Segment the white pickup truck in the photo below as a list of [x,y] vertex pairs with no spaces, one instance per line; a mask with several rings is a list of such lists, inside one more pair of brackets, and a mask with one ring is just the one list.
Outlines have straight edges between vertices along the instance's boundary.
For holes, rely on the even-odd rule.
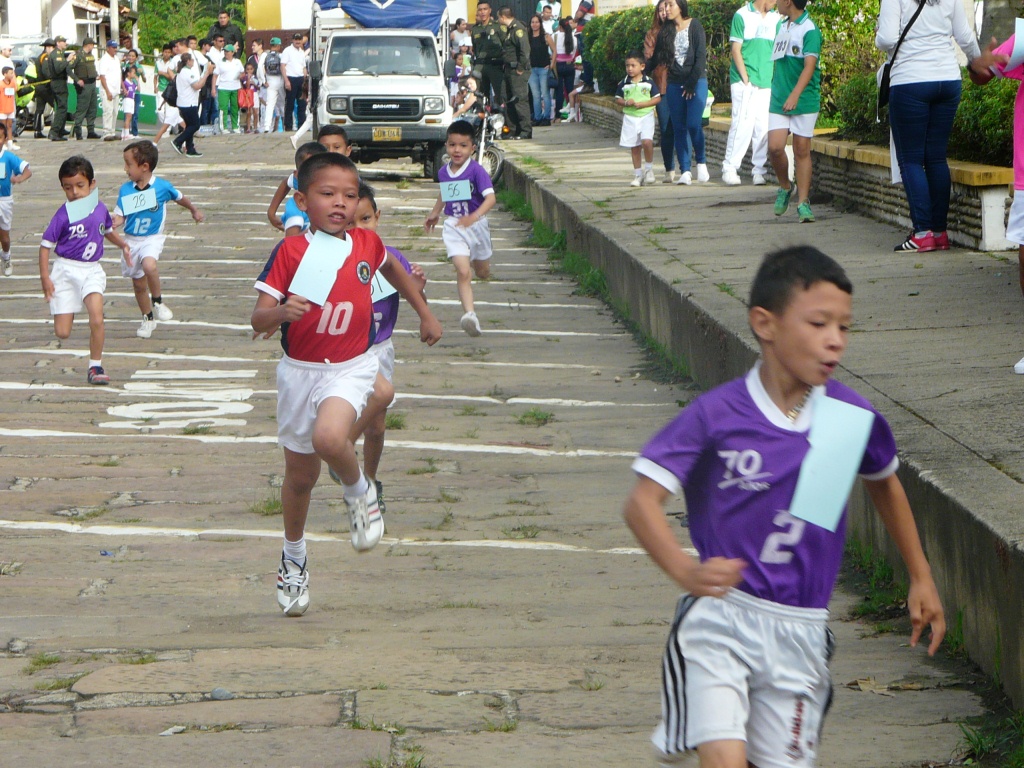
[[425,177],[435,178],[443,162],[446,132],[453,116],[443,66],[449,55],[449,29],[446,0],[395,0],[382,10],[374,0],[318,0],[314,3],[312,21],[311,101],[315,104],[314,128],[329,124],[345,127],[356,163],[371,163],[383,158],[411,157],[414,162],[423,162]]

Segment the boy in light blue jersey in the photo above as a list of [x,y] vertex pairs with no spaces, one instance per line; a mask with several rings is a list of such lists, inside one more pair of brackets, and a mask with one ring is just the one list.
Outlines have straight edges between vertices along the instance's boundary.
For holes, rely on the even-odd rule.
[[136,336],[149,339],[155,329],[158,321],[169,321],[174,315],[162,301],[161,286],[157,265],[165,240],[166,202],[173,201],[188,209],[197,223],[204,222],[204,216],[195,205],[169,182],[152,175],[158,163],[158,151],[156,145],[146,139],[131,143],[124,151],[125,171],[130,179],[120,188],[112,222],[117,229],[124,223],[124,235],[131,249],[132,259],[130,264],[122,260],[122,275],[132,279],[136,299],[143,317]]
[[5,149],[6,144],[9,138],[6,125],[0,123],[0,266],[5,277],[13,274],[10,249],[10,233],[13,216],[13,206],[12,185],[23,182],[31,177],[32,173],[27,162]]
[[[293,195],[286,200],[282,222],[285,235],[289,237],[305,233],[309,228],[309,219],[307,214],[299,208]],[[300,167],[305,160],[317,154],[324,153],[328,151],[324,146],[316,142],[308,142],[299,146],[294,156],[296,170]],[[289,177],[289,187],[291,178],[295,178],[296,174]]]

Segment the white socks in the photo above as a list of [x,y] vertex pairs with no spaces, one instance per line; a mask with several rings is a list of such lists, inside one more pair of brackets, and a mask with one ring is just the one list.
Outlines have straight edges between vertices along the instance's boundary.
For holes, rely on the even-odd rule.
[[304,537],[294,543],[284,538],[283,552],[284,556],[301,566],[305,563],[307,555],[306,544]]

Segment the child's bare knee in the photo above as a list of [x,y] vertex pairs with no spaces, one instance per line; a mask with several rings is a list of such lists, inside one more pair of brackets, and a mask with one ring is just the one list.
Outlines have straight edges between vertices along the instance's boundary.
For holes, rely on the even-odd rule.
[[71,333],[71,327],[65,328],[55,326],[54,332],[57,338],[62,339],[66,339],[70,337]]

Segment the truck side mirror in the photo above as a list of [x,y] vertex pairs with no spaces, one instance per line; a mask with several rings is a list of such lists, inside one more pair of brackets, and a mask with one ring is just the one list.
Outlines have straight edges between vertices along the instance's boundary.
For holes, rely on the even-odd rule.
[[309,64],[308,69],[310,75],[312,79],[317,80],[321,79],[322,75],[322,70],[320,62],[315,60],[311,60]]

